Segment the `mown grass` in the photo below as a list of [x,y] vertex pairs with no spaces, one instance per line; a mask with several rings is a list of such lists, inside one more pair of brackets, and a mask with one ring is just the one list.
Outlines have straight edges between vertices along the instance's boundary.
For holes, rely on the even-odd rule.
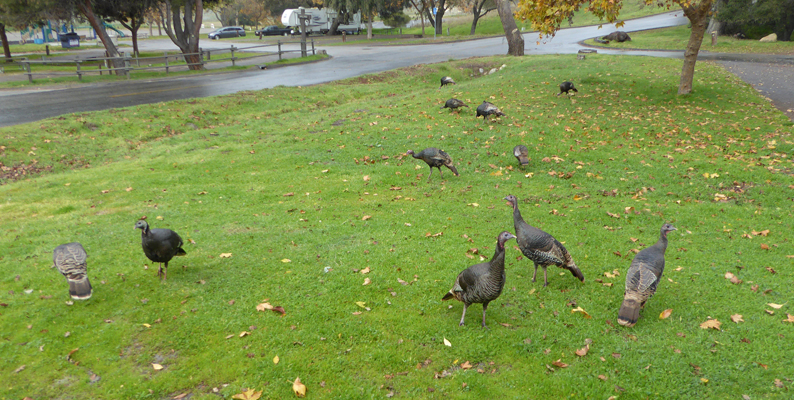
[[[789,365],[794,324],[785,322],[792,296],[792,123],[750,87],[712,63],[699,63],[692,95],[676,96],[680,60],[594,55],[582,63],[567,55],[517,58],[495,57],[421,66],[304,88],[285,88],[74,115],[0,130],[2,165],[51,169],[45,174],[5,182],[0,188],[0,262],[1,398],[173,398],[186,393],[197,399],[229,398],[247,388],[265,391],[262,398],[290,398],[292,381],[300,376],[311,398],[474,398],[737,398],[787,398],[794,376]],[[513,227],[510,209],[501,199],[508,194],[518,195],[524,219],[562,240],[586,276],[585,284],[552,267],[548,287],[530,281],[533,266],[508,242],[506,291],[488,309],[489,330],[479,327],[480,306],[471,306],[465,327],[457,327],[463,305],[439,301],[461,269],[492,255],[496,234]],[[625,272],[635,250],[654,244],[664,221],[680,229],[670,235],[666,274],[635,328],[616,326]],[[154,228],[171,228],[182,234],[188,256],[172,261],[167,283],[157,281],[155,266],[144,257],[134,222],[145,215]],[[50,265],[54,246],[79,240],[88,251],[93,298],[69,306],[65,281]],[[404,152],[433,145],[449,151],[462,175],[427,180],[428,167]],[[469,109],[458,114],[437,108],[453,96],[475,105],[486,99],[500,106],[509,117],[483,122]],[[521,170],[510,152],[518,142],[531,147],[530,167]],[[581,90],[575,97],[556,97],[558,81],[573,80]],[[286,316],[254,309],[264,299],[286,309]],[[441,75],[453,75],[458,85],[438,90]],[[722,322],[721,331],[698,327],[710,317]],[[488,76],[476,71],[504,64],[506,68]],[[592,339],[587,356],[573,354]],[[733,272],[743,283],[733,285],[724,275]],[[661,321],[657,316],[670,307],[673,315]],[[744,322],[730,322],[733,314],[742,314]],[[571,311],[581,306],[592,318]]]
[[[611,48],[632,49],[683,50],[687,47],[691,29],[683,25],[675,27],[635,32],[630,33],[631,41],[620,43],[613,41],[608,44],[600,44],[591,39],[584,41],[589,45]],[[746,53],[788,55],[794,53],[794,42],[780,42],[763,43],[756,40],[738,39],[727,36],[718,36],[716,47],[711,45],[711,36],[705,34],[700,51],[727,53]]]

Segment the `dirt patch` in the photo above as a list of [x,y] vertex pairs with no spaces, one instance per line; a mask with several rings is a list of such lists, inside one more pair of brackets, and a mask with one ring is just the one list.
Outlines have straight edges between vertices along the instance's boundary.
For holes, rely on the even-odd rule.
[[352,78],[340,82],[338,83],[344,85],[363,84],[380,83],[397,77],[398,73],[394,71],[388,71],[373,75],[368,75]]
[[474,77],[478,77],[486,75],[490,73],[494,70],[498,71],[503,64],[491,63],[487,63],[483,62],[481,63],[471,63],[465,64],[459,67],[459,69],[469,72],[470,76]]
[[414,66],[406,67],[401,69],[404,73],[410,76],[420,76],[427,75],[433,73],[437,73],[437,71],[424,65],[416,65]]
[[52,170],[52,166],[39,166],[37,162],[35,161],[28,164],[21,163],[9,167],[0,162],[0,185],[4,185],[4,184],[34,177]]

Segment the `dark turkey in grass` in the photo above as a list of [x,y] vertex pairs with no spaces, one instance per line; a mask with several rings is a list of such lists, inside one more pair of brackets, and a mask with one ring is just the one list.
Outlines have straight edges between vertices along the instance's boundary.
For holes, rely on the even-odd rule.
[[462,101],[458,99],[454,98],[451,98],[446,101],[444,106],[440,109],[448,108],[454,111],[455,110],[461,107],[470,107]]
[[505,258],[505,242],[517,236],[505,231],[498,234],[496,251],[492,259],[488,262],[473,265],[461,272],[458,276],[451,290],[441,300],[455,299],[464,303],[463,311],[459,326],[463,326],[467,307],[477,302],[483,304],[482,326],[486,328],[485,317],[488,304],[500,296],[504,286],[505,280],[504,262]]
[[172,230],[168,229],[150,229],[148,223],[143,220],[139,220],[135,225],[135,229],[142,229],[142,245],[145,255],[153,262],[161,263],[158,271],[158,275],[167,281],[167,272],[168,262],[175,256],[185,256],[186,252],[182,248],[183,242],[180,236]]
[[65,276],[69,285],[69,293],[72,298],[78,300],[88,300],[92,295],[92,287],[87,276],[87,253],[79,242],[72,242],[74,243],[63,244],[55,248],[53,252],[53,263],[60,273]]
[[450,156],[445,151],[432,147],[425,149],[418,153],[414,153],[412,149],[406,152],[413,157],[422,160],[429,165],[431,171],[427,181],[430,181],[434,167],[438,169],[442,179],[443,179],[443,174],[441,171],[441,166],[445,166],[451,170],[456,176],[460,175],[453,164]]
[[476,112],[476,118],[483,116],[484,120],[487,120],[490,115],[502,116],[506,116],[500,109],[493,104],[484,100],[483,103],[477,107]]
[[559,85],[560,91],[561,92],[557,94],[557,96],[562,95],[560,94],[564,93],[569,96],[569,91],[577,92],[578,94],[578,90],[575,88],[573,83],[569,81],[564,82]]
[[664,269],[665,261],[664,257],[668,242],[667,233],[678,229],[666,222],[662,227],[659,239],[653,246],[644,249],[635,255],[626,276],[624,299],[618,314],[618,323],[624,326],[631,327],[635,325],[639,317],[640,310],[648,299],[655,293]]
[[549,234],[535,227],[528,225],[523,219],[518,208],[518,199],[513,195],[509,195],[503,199],[508,201],[513,208],[514,227],[516,232],[518,246],[524,255],[534,263],[535,270],[533,275],[532,282],[536,282],[536,277],[538,266],[543,267],[544,277],[544,286],[548,286],[547,273],[547,266],[552,265],[568,270],[580,281],[584,282],[584,277],[581,271],[575,264],[571,256],[563,245],[557,240]]
[[456,84],[456,83],[451,76],[445,76],[441,78],[441,83],[440,87],[442,87],[446,85],[452,85]]
[[513,150],[513,154],[517,159],[519,161],[520,165],[524,166],[529,164],[528,150],[526,146],[522,145],[516,145]]

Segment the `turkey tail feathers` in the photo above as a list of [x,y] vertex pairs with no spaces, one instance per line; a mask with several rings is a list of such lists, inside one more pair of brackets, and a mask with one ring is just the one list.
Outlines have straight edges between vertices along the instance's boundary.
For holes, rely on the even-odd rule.
[[68,280],[69,286],[69,293],[72,298],[76,300],[85,300],[89,299],[92,295],[92,287],[87,276],[86,276],[81,279],[77,280]]
[[639,301],[635,299],[624,299],[618,314],[618,323],[623,326],[630,327],[635,325],[639,317],[640,307],[641,305]]

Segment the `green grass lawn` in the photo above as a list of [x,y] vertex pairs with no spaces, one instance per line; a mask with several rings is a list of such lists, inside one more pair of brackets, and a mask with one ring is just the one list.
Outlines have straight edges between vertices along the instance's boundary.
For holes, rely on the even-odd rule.
[[[597,43],[592,39],[586,40],[585,44],[610,48],[633,49],[684,50],[688,42],[691,29],[683,25],[675,27],[635,32],[630,33],[632,41],[620,43],[613,41],[608,44]],[[715,47],[711,45],[711,36],[705,35],[700,50],[701,51],[731,53],[747,53],[789,55],[794,53],[794,42],[781,42],[763,43],[756,40],[738,39],[727,36],[719,36]]]
[[[292,381],[299,376],[311,398],[619,398],[788,398],[791,389],[794,324],[789,322],[794,294],[792,123],[751,88],[715,64],[699,63],[692,95],[676,96],[680,60],[594,55],[579,63],[573,55],[481,58],[408,68],[305,88],[285,88],[78,114],[1,129],[0,276],[0,398],[193,398],[228,398],[249,388],[262,392],[262,398],[292,398]],[[488,309],[488,330],[479,327],[481,305],[470,306],[465,327],[458,326],[463,304],[440,301],[462,269],[492,255],[498,232],[514,229],[510,209],[501,198],[516,194],[525,220],[563,241],[587,279],[584,285],[562,269],[549,268],[549,286],[531,282],[532,266],[508,241],[505,291]],[[665,221],[673,223],[664,278],[633,329],[617,326],[625,273],[636,250],[654,244]],[[134,223],[144,215],[153,228],[172,228],[184,238],[187,256],[172,260],[167,282],[158,281],[155,264],[145,258]],[[66,281],[51,265],[55,246],[79,240],[87,250],[93,298],[69,305]],[[452,155],[461,175],[428,176],[428,167],[404,152],[434,146]],[[485,99],[498,105],[508,116],[484,122],[470,108],[458,113],[438,109],[451,96],[475,106]],[[510,150],[521,142],[530,148],[531,165],[521,169]],[[575,81],[578,95],[555,97],[559,81]],[[262,301],[285,308],[286,315],[255,309]],[[450,74],[459,84],[439,90],[438,79]],[[720,330],[699,327],[710,318],[721,322]],[[505,68],[489,76],[478,73],[505,64]],[[736,284],[724,277],[729,271],[742,281]],[[669,319],[658,318],[665,309],[673,309]],[[586,356],[574,354],[590,342]],[[571,311],[580,306],[592,318]]]

